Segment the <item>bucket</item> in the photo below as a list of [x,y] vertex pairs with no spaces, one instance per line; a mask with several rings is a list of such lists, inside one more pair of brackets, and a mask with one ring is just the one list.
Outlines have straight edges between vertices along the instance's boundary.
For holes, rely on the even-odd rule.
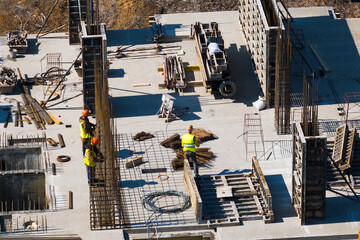
[[17,50],[15,49],[10,49],[9,51],[11,59],[12,58],[16,58],[17,54]]

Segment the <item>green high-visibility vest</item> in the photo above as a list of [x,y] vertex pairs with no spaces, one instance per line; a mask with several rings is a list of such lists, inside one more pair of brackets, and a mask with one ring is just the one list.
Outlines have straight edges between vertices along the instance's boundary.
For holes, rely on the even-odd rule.
[[185,152],[187,151],[196,152],[195,144],[194,139],[195,136],[191,134],[188,133],[188,134],[183,135],[182,137],[183,151]]

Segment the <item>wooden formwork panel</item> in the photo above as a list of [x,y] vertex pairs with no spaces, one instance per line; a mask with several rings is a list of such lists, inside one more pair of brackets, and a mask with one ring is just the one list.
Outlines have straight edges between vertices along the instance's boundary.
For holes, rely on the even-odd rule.
[[202,200],[195,181],[194,179],[194,175],[192,171],[189,163],[187,159],[184,159],[184,171],[183,169],[184,175],[184,182],[187,190],[190,197],[191,204],[195,214],[198,223],[201,223],[202,215]]

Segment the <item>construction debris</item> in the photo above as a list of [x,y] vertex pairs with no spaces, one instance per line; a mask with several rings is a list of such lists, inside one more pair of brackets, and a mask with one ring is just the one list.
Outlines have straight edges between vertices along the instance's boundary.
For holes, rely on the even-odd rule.
[[133,140],[138,141],[143,141],[154,137],[154,135],[150,133],[147,133],[143,131],[136,134],[136,135],[132,137]]
[[[209,148],[197,148],[196,151],[196,155],[197,163],[200,165],[206,165],[211,160],[213,156],[213,152],[209,151],[211,149]],[[173,170],[183,170],[184,162],[184,153],[182,149],[177,149],[176,151],[175,149],[176,157],[176,158],[172,160],[172,166]],[[193,166],[191,160],[188,160],[192,167]]]
[[15,31],[9,31],[7,34],[7,45],[9,46],[10,50],[12,50],[16,49],[17,53],[26,53],[28,47],[27,38],[27,32],[25,31],[21,31],[17,30]]
[[12,85],[14,86],[17,82],[17,75],[15,74],[15,70],[12,69],[7,67],[1,67],[0,74],[0,88],[3,85]]

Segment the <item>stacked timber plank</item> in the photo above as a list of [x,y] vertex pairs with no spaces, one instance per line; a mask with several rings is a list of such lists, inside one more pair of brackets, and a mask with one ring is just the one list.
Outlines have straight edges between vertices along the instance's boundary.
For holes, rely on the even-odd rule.
[[154,136],[153,134],[144,132],[144,131],[137,133],[136,135],[132,137],[133,140],[138,141],[145,141],[145,140],[153,138]]
[[213,133],[209,130],[206,130],[202,128],[194,128],[192,133],[197,139],[200,143],[205,142],[211,140],[218,139],[218,137]]
[[175,149],[173,150],[181,148],[181,142],[180,135],[176,133],[176,134],[173,135],[161,142],[160,145],[165,147],[168,148]]
[[[176,159],[175,157],[172,161],[172,166],[174,170],[183,170],[184,162],[184,153],[182,149],[180,135],[176,133],[160,143],[160,145],[174,150],[176,154]],[[196,155],[198,164],[201,165],[206,165],[213,158],[214,154],[210,150],[210,148],[197,148]],[[193,130],[192,134],[197,138],[200,143],[210,140],[217,139],[218,137],[210,131],[208,129],[207,131],[201,128],[198,128]],[[191,159],[190,163],[193,167]]]
[[[200,144],[201,143],[211,140],[218,139],[218,137],[213,133],[209,130],[206,130],[201,128],[194,128],[192,134],[196,137]],[[168,148],[177,149],[181,148],[181,140],[180,135],[176,133],[160,143],[160,145],[165,147]]]
[[[197,148],[196,155],[197,163],[200,165],[206,165],[212,158],[214,154],[210,151],[210,148]],[[177,157],[172,160],[172,168],[175,170],[183,170],[184,164],[184,153],[182,149],[176,149],[175,152]],[[193,164],[191,160],[189,160],[190,165],[193,167]]]

